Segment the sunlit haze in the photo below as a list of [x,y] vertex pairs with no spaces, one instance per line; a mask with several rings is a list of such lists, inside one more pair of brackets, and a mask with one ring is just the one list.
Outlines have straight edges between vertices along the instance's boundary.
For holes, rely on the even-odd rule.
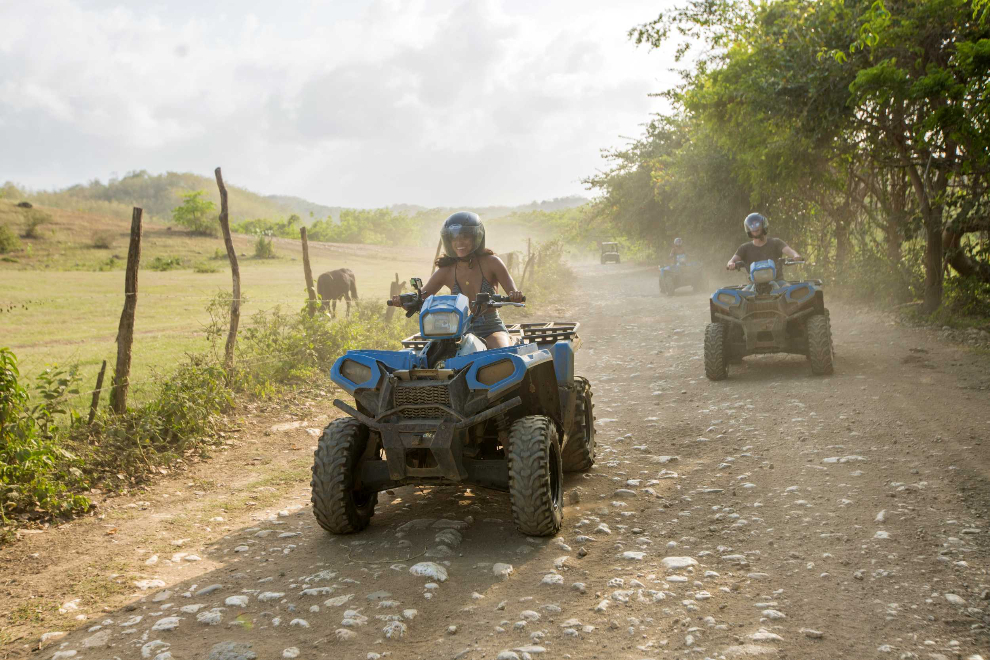
[[102,0],[33,0],[0,4],[0,178],[33,189],[58,188],[144,169],[150,172],[187,171],[208,175],[221,164],[229,182],[263,193],[296,195],[324,204],[369,208],[403,202],[423,205],[514,204],[586,192],[579,180],[601,167],[600,149],[623,144],[664,101],[648,96],[675,83],[670,57],[636,46],[625,36],[630,27],[653,19],[668,2],[565,0],[546,2],[441,0],[426,2],[369,1],[325,2],[117,2]]

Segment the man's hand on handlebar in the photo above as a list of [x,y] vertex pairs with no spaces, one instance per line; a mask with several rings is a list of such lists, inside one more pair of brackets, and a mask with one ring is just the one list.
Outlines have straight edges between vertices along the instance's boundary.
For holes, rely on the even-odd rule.
[[735,261],[731,261],[726,264],[726,269],[731,271],[733,270],[737,270],[742,264],[742,262]]
[[525,295],[520,291],[509,291],[508,294],[509,302],[516,303],[521,303],[525,302]]

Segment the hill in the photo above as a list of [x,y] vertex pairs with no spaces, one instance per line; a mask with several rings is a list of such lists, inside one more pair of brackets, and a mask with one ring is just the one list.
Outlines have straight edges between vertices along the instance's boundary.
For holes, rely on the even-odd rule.
[[501,218],[516,213],[523,213],[533,211],[543,211],[547,212],[578,207],[586,204],[589,200],[580,196],[568,196],[539,202],[535,201],[528,204],[513,206],[498,205],[494,206],[486,206],[442,207],[430,208],[418,205],[404,204],[395,204],[388,208],[394,213],[400,213],[408,215],[415,215],[428,212],[433,215],[447,215],[459,210],[471,210],[477,213],[484,219],[492,219]]

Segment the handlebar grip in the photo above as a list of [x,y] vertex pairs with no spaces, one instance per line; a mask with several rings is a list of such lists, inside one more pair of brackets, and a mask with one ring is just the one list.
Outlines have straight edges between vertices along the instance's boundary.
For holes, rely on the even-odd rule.
[[393,302],[392,299],[388,299],[386,302],[386,305],[389,306],[393,306]]

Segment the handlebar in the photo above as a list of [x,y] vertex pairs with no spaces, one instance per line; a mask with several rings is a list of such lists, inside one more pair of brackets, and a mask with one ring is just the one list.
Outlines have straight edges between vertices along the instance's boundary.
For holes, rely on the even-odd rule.
[[[475,307],[478,308],[485,306],[496,308],[505,306],[525,307],[526,296],[522,296],[522,303],[512,301],[510,296],[506,296],[495,294],[479,293],[475,301]],[[424,299],[420,291],[411,293],[401,294],[399,296],[400,305],[406,312],[406,316],[410,317],[421,309]],[[385,303],[389,306],[393,306],[393,299],[388,299]]]

